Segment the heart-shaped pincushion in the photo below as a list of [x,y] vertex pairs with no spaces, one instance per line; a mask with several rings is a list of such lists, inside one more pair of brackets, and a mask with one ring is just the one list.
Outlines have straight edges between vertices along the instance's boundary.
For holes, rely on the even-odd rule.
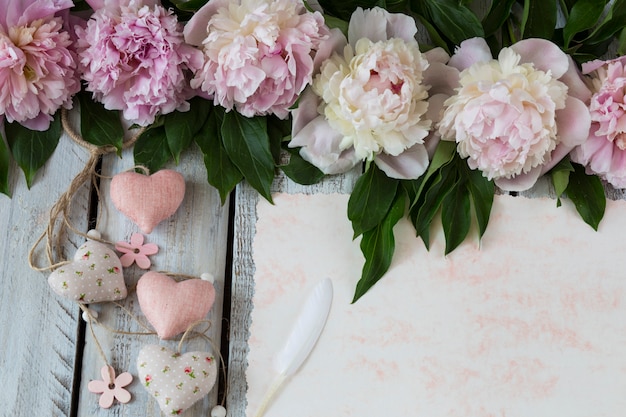
[[204,318],[212,307],[215,299],[215,289],[211,282],[200,279],[191,279],[178,282],[166,275],[152,271],[146,273],[139,279],[136,289],[140,307],[147,319],[152,325],[161,339],[167,339],[175,336],[185,331],[193,323]]
[[162,411],[166,415],[180,414],[210,392],[215,383],[217,375],[217,366],[215,358],[210,352],[191,352],[180,354],[162,346],[154,345],[147,345],[140,350],[137,360],[137,368],[140,381],[150,394],[154,396]]
[[181,204],[185,193],[185,181],[181,174],[172,170],[161,170],[149,176],[129,171],[118,174],[113,177],[110,188],[111,200],[116,208],[135,223],[143,233],[149,234],[157,224],[173,215]]
[[125,284],[120,260],[113,250],[109,249],[106,245],[92,240],[88,240],[79,247],[70,263],[58,268],[49,275],[48,283],[57,294],[80,303],[92,303],[121,300],[127,296],[127,290]]

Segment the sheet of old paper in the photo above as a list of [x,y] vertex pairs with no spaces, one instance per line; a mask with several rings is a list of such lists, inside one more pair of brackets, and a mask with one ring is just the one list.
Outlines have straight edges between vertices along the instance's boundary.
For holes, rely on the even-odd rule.
[[364,261],[346,216],[347,195],[274,195],[274,207],[262,200],[257,207],[258,221],[254,243],[255,289],[249,342],[247,416],[252,417],[273,378],[272,357],[280,348],[304,299],[320,278],[331,277],[336,293],[327,325],[315,349],[298,374],[288,382],[267,410],[266,417],[375,417],[386,416],[439,417],[622,417],[626,406],[626,202],[608,202],[606,215],[597,233],[580,219],[569,203],[557,209],[554,200],[496,196],[489,227],[480,245],[474,236],[445,258],[442,231],[434,232],[429,253],[405,220],[396,227],[396,253],[389,273],[356,304],[350,304]]

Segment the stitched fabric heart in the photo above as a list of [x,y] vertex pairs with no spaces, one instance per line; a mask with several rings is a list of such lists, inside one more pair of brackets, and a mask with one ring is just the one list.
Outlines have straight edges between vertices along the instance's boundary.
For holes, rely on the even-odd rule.
[[215,289],[211,282],[200,279],[191,279],[179,282],[166,275],[152,271],[146,273],[139,279],[136,289],[140,307],[147,319],[152,325],[161,339],[167,339],[175,336],[185,331],[192,323],[205,317],[213,305],[215,298]]
[[115,207],[137,225],[143,233],[149,234],[157,224],[173,215],[181,204],[185,193],[185,181],[181,174],[172,170],[161,170],[149,176],[129,171],[118,174],[113,177],[110,188],[111,199]]
[[209,352],[189,352],[182,355],[165,347],[156,345],[147,345],[140,350],[137,360],[137,367],[140,380],[149,393],[155,397],[162,411],[166,415],[180,414],[211,391],[215,383],[217,375],[217,367],[215,357]]
[[[92,303],[121,300],[127,296],[127,290],[125,284],[120,260],[112,249],[101,243],[89,239],[79,247],[74,256],[72,262],[57,269],[51,273],[48,279],[48,283],[57,294],[80,303]],[[99,237],[99,233],[94,235],[94,231],[90,231],[89,235]]]

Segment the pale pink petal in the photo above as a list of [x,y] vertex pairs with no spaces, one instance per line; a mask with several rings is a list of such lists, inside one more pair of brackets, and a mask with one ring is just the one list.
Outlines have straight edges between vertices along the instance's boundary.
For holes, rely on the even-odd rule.
[[415,36],[417,33],[417,27],[414,18],[408,15],[400,13],[389,13],[387,17],[387,30],[388,38],[397,38],[402,39],[408,42],[415,40]]
[[511,179],[503,178],[499,178],[494,180],[495,184],[501,189],[505,191],[514,191],[518,192],[527,190],[533,187],[541,175],[541,167],[537,167],[532,169],[528,172],[524,174],[520,174]]
[[487,62],[493,59],[491,52],[485,40],[477,37],[468,39],[462,42],[460,46],[456,48],[454,55],[450,58],[449,65],[461,71],[478,62]]
[[345,172],[354,167],[359,160],[356,157],[353,148],[342,151],[339,146],[343,136],[332,128],[330,126],[323,116],[319,116],[303,127],[299,133],[293,136],[289,144],[290,147],[302,147],[300,153],[303,158],[318,168],[326,174],[335,174]]
[[115,370],[110,366],[106,365],[101,368],[101,375],[103,380],[107,385],[108,387],[108,384],[115,381]]
[[584,102],[587,102],[591,99],[592,93],[583,80],[581,74],[572,58],[568,56],[570,64],[567,71],[559,80],[565,83],[568,87],[568,95],[572,96]]
[[566,101],[566,108],[556,111],[557,134],[561,144],[572,148],[583,143],[588,137],[591,124],[591,118],[587,106],[579,99],[572,97],[568,97]]
[[140,248],[143,244],[144,240],[144,236],[140,233],[134,233],[131,235],[130,242],[130,246],[134,248]]
[[555,44],[545,39],[523,39],[510,47],[521,56],[521,63],[532,63],[536,69],[544,71],[551,71],[552,76],[557,79],[564,75],[568,70],[570,63],[567,55]]
[[196,46],[201,46],[207,35],[207,28],[208,22],[213,15],[217,12],[219,8],[227,7],[231,0],[209,0],[204,6],[194,13],[190,20],[186,24],[183,32],[186,43]]
[[137,254],[134,260],[139,268],[143,269],[147,269],[151,267],[151,263],[150,259],[146,256],[145,255]]
[[314,63],[313,72],[314,74],[318,73],[323,62],[332,56],[333,53],[341,53],[347,43],[347,40],[340,29],[331,29],[329,37],[321,42],[320,43],[319,48],[314,58]]
[[459,72],[456,68],[437,62],[431,62],[428,68],[423,73],[424,78],[423,81],[424,84],[430,86],[429,93],[430,95],[445,94],[449,97],[455,93],[455,88],[459,87]]
[[0,4],[4,13],[6,13],[5,23],[6,27],[21,26],[25,26],[36,20],[49,18],[58,12],[73,7],[73,2],[70,0],[3,0]]
[[422,54],[431,64],[435,62],[445,64],[449,61],[450,57],[448,53],[444,49],[440,47],[430,49]]
[[429,164],[428,152],[423,144],[416,144],[404,152],[397,156],[393,156],[382,153],[377,155],[374,159],[375,164],[389,177],[392,178],[407,180],[419,178],[426,170]]
[[113,403],[114,397],[113,391],[109,390],[105,390],[100,397],[99,402],[100,407],[107,409],[111,407]]
[[50,123],[53,119],[50,115],[42,112],[37,116],[33,118],[21,121],[20,124],[27,128],[31,130],[40,131],[45,131],[49,129]]
[[128,385],[132,382],[133,378],[132,374],[128,372],[123,372],[115,379],[115,383],[116,387],[124,387]]
[[148,243],[150,244],[146,244],[141,247],[141,253],[145,255],[153,255],[157,253],[158,253],[159,248],[156,244]]
[[[321,99],[313,92],[311,88],[307,88],[301,95],[298,102],[298,107],[292,111],[292,136],[296,136],[306,125],[319,116],[318,110],[317,109]],[[302,146],[301,144],[296,146]]]
[[116,388],[113,392],[113,393],[115,397],[119,402],[124,404],[128,403],[131,399],[131,394],[126,390],[122,388]]
[[101,380],[93,380],[88,383],[88,390],[93,393],[99,394],[104,392],[109,389],[108,388],[108,382],[105,382]]
[[349,24],[348,35],[348,41],[353,48],[359,39],[366,38],[374,42],[383,41],[388,39],[387,28],[387,16],[390,14],[385,10],[380,8],[376,8],[368,10],[364,10],[359,6],[352,14]]
[[[127,268],[127,267],[131,266],[136,259],[136,257],[131,248],[131,252],[126,253],[120,257],[120,261],[123,267]],[[121,249],[117,249],[118,251]]]

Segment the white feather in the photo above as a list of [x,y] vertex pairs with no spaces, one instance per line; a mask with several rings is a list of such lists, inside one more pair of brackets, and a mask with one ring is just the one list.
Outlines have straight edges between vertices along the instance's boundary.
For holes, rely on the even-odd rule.
[[283,347],[274,358],[274,368],[277,375],[275,380],[266,393],[257,412],[255,417],[261,417],[272,399],[287,378],[296,373],[312,351],[325,325],[332,304],[333,292],[332,281],[327,278],[318,283],[304,304]]

